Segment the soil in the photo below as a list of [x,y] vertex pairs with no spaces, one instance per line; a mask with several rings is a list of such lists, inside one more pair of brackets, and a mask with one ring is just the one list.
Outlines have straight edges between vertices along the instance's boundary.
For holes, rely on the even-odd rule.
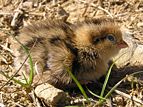
[[[143,0],[0,0],[0,59],[0,107],[46,107],[46,106],[41,99],[33,97],[33,89],[28,90],[11,80],[5,76],[2,76],[5,74],[11,76],[16,72],[13,66],[13,61],[14,57],[10,48],[10,42],[9,37],[12,34],[16,34],[22,27],[27,25],[31,23],[47,19],[61,19],[66,20],[72,23],[83,20],[87,18],[108,17],[114,18],[116,20],[123,26],[127,28],[131,36],[133,41],[138,44],[143,45]],[[130,76],[124,80],[116,90],[106,102],[101,106],[110,107],[108,106],[115,107],[143,107],[143,73],[136,76]],[[142,65],[138,64],[132,67],[129,67],[130,61],[122,66],[122,68],[118,67],[114,70],[109,81],[109,86],[112,87],[119,81],[127,75],[133,72],[137,72],[143,69]],[[93,100],[89,103],[86,103],[82,95],[78,89],[71,89],[67,90],[75,102],[66,105],[73,105],[89,107],[96,107],[98,99],[89,94],[89,97]],[[95,84],[89,84],[88,87],[90,89],[94,92],[99,92],[102,88],[96,89]],[[135,61],[139,59],[134,58]]]

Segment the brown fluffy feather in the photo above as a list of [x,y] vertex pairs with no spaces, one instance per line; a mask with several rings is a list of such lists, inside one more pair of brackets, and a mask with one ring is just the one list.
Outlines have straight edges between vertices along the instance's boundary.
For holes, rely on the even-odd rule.
[[[30,51],[34,64],[37,63],[37,67],[40,74],[35,76],[34,83],[38,83],[43,82],[47,82],[54,85],[58,87],[69,86],[72,84],[72,79],[68,73],[67,68],[71,70],[72,73],[76,76],[78,80],[84,84],[88,82],[99,78],[107,72],[108,66],[108,61],[122,49],[118,47],[119,42],[120,43],[127,45],[122,38],[122,33],[119,26],[111,19],[104,18],[106,19],[92,19],[77,23],[76,25],[72,25],[61,21],[45,21],[25,27],[17,38],[20,42],[28,47]],[[18,44],[15,40],[12,44],[12,49],[14,49],[16,58],[15,59],[15,64],[18,68],[27,56],[24,52],[19,43]],[[117,42],[113,43],[106,39],[107,34],[112,34],[115,38]],[[27,61],[23,67],[23,71],[28,71],[26,70],[30,67]],[[96,42],[97,38],[100,40]],[[40,75],[40,82],[38,80]]]

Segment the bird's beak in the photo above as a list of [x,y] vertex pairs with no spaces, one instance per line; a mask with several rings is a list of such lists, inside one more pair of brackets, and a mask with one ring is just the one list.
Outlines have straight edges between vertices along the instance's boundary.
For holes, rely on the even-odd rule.
[[121,42],[117,44],[119,48],[127,48],[128,46],[128,44],[124,41]]

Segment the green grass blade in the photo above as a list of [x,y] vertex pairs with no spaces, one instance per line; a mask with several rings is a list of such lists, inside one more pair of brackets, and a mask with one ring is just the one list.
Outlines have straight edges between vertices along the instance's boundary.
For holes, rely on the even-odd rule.
[[[28,86],[24,83],[14,78],[12,78],[12,80],[17,83],[24,87],[26,87]],[[8,76],[8,75],[1,71],[0,74],[1,74],[7,78],[11,79],[11,77]]]
[[135,75],[142,73],[143,73],[143,71],[137,71],[139,72],[135,72],[131,74],[130,74],[122,79],[113,87],[112,88],[106,95],[105,98],[109,97],[111,94],[121,83],[122,82],[125,80],[127,79],[125,78],[129,78],[127,77]]
[[86,100],[89,101],[89,99],[83,88],[80,83],[72,73],[66,66],[67,70],[67,71],[74,81],[80,90]]
[[31,57],[29,53],[29,58],[30,70],[29,83],[29,85],[31,85],[33,81],[34,74],[34,70],[32,58]]
[[[130,74],[122,79],[115,85],[111,88],[111,89],[106,95],[104,98],[107,99],[116,88],[125,80],[127,80],[125,79],[129,77],[127,76],[137,75],[135,74],[143,73],[143,71],[140,71]],[[99,102],[99,106],[101,104],[105,101],[103,98],[103,100]]]
[[34,70],[32,58],[30,54],[29,49],[21,43],[18,39],[14,37],[14,38],[22,47],[28,56],[29,58],[30,69],[30,73],[28,81],[28,82],[29,87],[32,83],[33,82]]
[[[2,85],[4,86],[0,88],[1,89],[11,80],[15,81],[16,83],[20,84],[20,85],[28,88],[30,85],[31,87],[31,85],[33,81],[34,71],[32,59],[30,55],[30,53],[27,47],[22,44],[17,38],[15,38],[14,34],[10,33],[6,31],[4,33],[8,35],[13,37],[22,47],[28,56],[27,58],[29,58],[30,68],[30,74],[28,82],[27,80],[24,76],[26,83],[25,85],[23,82],[22,82],[14,78],[15,75],[19,72],[22,67],[22,65],[17,72],[11,77],[8,77],[10,76],[3,74],[5,73],[0,72],[1,74],[8,78],[9,78],[9,79],[5,85]],[[25,62],[27,59],[24,61]]]
[[90,90],[87,88],[88,92],[94,96],[100,99],[105,100],[106,100],[106,99],[94,93]]
[[[109,79],[109,77],[111,73],[112,67],[114,66],[115,62],[110,66],[110,67],[106,76],[102,89],[100,96],[102,99],[107,85],[107,83]],[[101,98],[100,101],[102,100]]]
[[[116,61],[122,57],[124,55],[125,55],[126,52],[124,53],[120,56],[114,61],[113,62],[108,71],[103,85],[101,92],[100,97],[103,97],[105,91],[109,78],[109,77],[111,73],[111,71]],[[99,99],[100,102],[102,99]]]
[[22,71],[22,74],[26,83],[27,85],[28,83],[28,81],[26,77]]

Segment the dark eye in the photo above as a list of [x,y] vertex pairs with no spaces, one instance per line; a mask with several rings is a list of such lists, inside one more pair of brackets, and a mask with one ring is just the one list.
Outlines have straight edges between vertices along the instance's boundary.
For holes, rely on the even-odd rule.
[[93,38],[93,43],[95,44],[101,41],[100,40],[99,38],[98,38]]
[[106,39],[112,42],[115,42],[116,40],[113,34],[108,34],[106,37]]

